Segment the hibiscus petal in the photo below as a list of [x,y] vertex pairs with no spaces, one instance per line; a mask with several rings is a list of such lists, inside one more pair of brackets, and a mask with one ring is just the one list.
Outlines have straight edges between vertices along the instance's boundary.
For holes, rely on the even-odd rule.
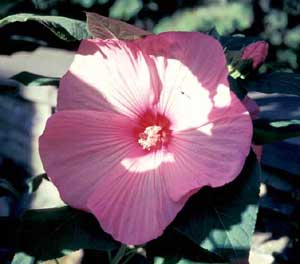
[[166,180],[171,197],[176,201],[181,199],[188,194],[190,195],[202,187],[206,186],[218,187],[230,182],[238,176],[243,166],[250,149],[252,133],[252,125],[251,120],[248,114],[236,113],[233,110],[229,115],[199,128],[178,132],[174,135],[171,144],[167,147],[174,157],[174,163],[162,164],[161,170]]
[[[205,34],[192,32],[168,32],[153,36],[149,36],[141,40],[135,42],[147,53],[154,59],[162,84],[162,89],[158,109],[162,114],[166,114],[172,123],[171,129],[176,130],[181,130],[199,126],[209,121],[209,116],[214,106],[222,107],[230,105],[231,99],[227,77],[228,73],[223,49],[217,40]],[[219,100],[214,100],[217,95]]]
[[[133,167],[127,174],[120,177],[118,181],[113,182],[108,179],[97,186],[93,194],[88,201],[89,209],[97,218],[101,224],[104,230],[110,233],[117,240],[130,245],[139,245],[156,238],[162,234],[164,230],[172,221],[185,204],[187,197],[176,201],[171,199],[165,183],[159,168],[152,170],[144,171],[138,163],[136,169],[133,162]],[[155,152],[149,155],[149,162],[154,161]]]
[[160,167],[162,163],[174,161],[164,151],[147,152],[140,147],[130,125],[133,122],[126,117],[115,114],[81,110],[59,111],[49,119],[44,133],[40,138],[40,152],[43,163],[48,175],[58,188],[63,200],[71,206],[91,212],[96,216],[104,230],[112,235],[115,239],[128,244],[140,244],[160,236],[166,227],[175,217],[182,208],[186,199],[174,202],[170,197],[164,179],[160,174]]
[[73,110],[71,111],[59,111],[49,118],[44,133],[40,138],[40,154],[45,169],[48,175],[58,188],[64,201],[72,206],[77,208],[86,209],[86,203],[89,196],[94,190],[95,185],[105,177],[108,177],[112,169],[120,174],[124,174],[127,170],[121,165],[121,161],[130,153],[134,156],[136,145],[133,140],[132,134],[128,127],[131,121],[126,117],[115,114],[105,113],[101,113],[94,111]]
[[58,106],[58,110],[76,109],[80,109],[104,111],[117,111],[131,117],[140,115],[156,101],[158,97],[160,86],[155,67],[152,60],[136,45],[129,41],[113,40],[88,39],[82,41],[80,47],[70,68],[70,69],[62,79],[60,84]]

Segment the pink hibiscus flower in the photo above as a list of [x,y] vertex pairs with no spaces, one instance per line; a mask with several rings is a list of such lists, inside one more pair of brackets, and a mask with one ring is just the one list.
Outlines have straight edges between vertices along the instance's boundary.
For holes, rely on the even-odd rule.
[[199,33],[175,32],[167,32],[132,41],[90,39],[82,42],[69,71],[65,74],[60,83],[57,112],[48,121],[44,132],[40,139],[40,152],[44,167],[48,175],[57,187],[63,200],[71,206],[93,213],[105,231],[111,234],[115,239],[127,244],[141,244],[158,237],[171,222],[182,208],[190,196],[204,186],[221,186],[235,179],[241,170],[250,148],[252,133],[251,118],[243,105],[230,90],[228,85],[226,60],[221,45],[210,36]]

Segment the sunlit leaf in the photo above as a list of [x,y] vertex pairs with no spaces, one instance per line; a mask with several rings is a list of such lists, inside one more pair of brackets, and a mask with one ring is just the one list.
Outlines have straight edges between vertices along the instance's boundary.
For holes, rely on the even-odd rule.
[[21,83],[26,86],[38,86],[49,85],[58,86],[59,82],[59,78],[51,77],[44,76],[27,72],[24,71],[24,72],[19,73],[11,77],[11,79],[13,79]]
[[82,7],[88,9],[86,8],[91,8],[93,5],[97,4],[97,0],[71,0],[71,3],[74,4],[78,4],[82,6]]
[[23,98],[33,102],[44,103],[48,104],[54,107],[56,105],[57,89],[56,89],[59,85],[59,78],[52,77],[48,77],[27,72],[22,72],[18,74],[11,77],[11,79],[16,81],[21,84],[18,88],[18,94]]
[[204,31],[208,31],[214,26],[221,35],[231,33],[237,29],[242,30],[247,28],[251,25],[252,19],[252,11],[250,6],[246,4],[242,3],[227,3],[223,5],[217,4],[211,4],[207,6],[201,6],[183,10],[178,10],[174,15],[170,17],[166,17],[162,18],[159,22],[154,28],[154,32],[157,33],[167,31],[198,31],[196,30]]
[[279,128],[282,127],[286,127],[294,125],[300,125],[300,120],[288,120],[286,121],[274,121],[270,122],[270,125],[273,127]]
[[128,20],[138,13],[141,9],[143,6],[143,4],[141,0],[116,0],[109,10],[109,16],[118,19],[123,19]]
[[261,119],[254,121],[254,139],[255,143],[260,144],[264,144],[282,140],[289,138],[296,137],[300,137],[300,120],[283,120],[273,121]]
[[87,12],[87,26],[89,31],[94,38],[107,39],[117,39],[130,40],[140,38],[147,35],[151,34],[151,33],[134,26],[121,21],[102,16],[95,13],[91,13]]
[[0,27],[4,26],[11,23],[20,22],[35,21],[45,26],[53,32],[57,36],[62,39],[66,41],[74,41],[84,39],[89,37],[88,31],[87,31],[85,22],[65,17],[59,16],[44,16],[40,15],[30,14],[20,13],[22,14],[17,14],[6,17],[0,20]]
[[36,262],[35,258],[26,254],[22,252],[20,252],[16,254],[15,255],[13,259],[11,264],[35,264]]
[[202,248],[192,241],[185,236],[173,229],[167,229],[162,236],[150,242],[145,246],[148,259],[156,264],[171,263],[177,264],[180,263],[225,263],[225,260],[221,257]]
[[297,26],[287,31],[285,36],[284,39],[285,44],[289,47],[295,48],[296,49],[300,47],[300,26]]
[[244,168],[241,173],[235,181],[223,187],[214,189],[209,188],[205,188],[196,195],[192,197],[186,206],[175,221],[174,225],[177,230],[205,249],[228,258],[235,263],[239,263],[239,259],[243,258],[247,258],[251,244],[251,240],[255,225],[258,208],[259,177],[260,169],[254,154],[252,152],[247,159]]

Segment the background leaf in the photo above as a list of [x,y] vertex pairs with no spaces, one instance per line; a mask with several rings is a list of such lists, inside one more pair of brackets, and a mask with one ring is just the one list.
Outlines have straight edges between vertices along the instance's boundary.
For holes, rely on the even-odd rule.
[[140,38],[147,35],[151,34],[151,33],[134,26],[121,21],[102,16],[95,13],[86,12],[88,29],[94,38],[107,39],[117,39],[130,40]]
[[36,262],[35,258],[26,254],[22,252],[18,252],[20,253],[15,254],[13,260],[12,259],[12,264],[35,264]]
[[68,41],[74,41],[84,39],[89,37],[88,31],[87,31],[85,22],[65,17],[59,16],[46,16],[31,14],[27,14],[23,13],[21,14],[11,15],[0,20],[0,27],[12,23],[18,22],[35,21],[45,26],[53,32],[57,36],[63,40]]
[[263,74],[255,76],[250,80],[243,82],[243,87],[249,91],[256,91],[264,93],[275,93],[290,94],[300,96],[300,74],[291,73],[285,72],[272,72],[274,73]]
[[207,6],[202,6],[178,10],[171,16],[162,18],[154,27],[154,32],[156,33],[173,30],[174,31],[208,31],[214,26],[221,35],[230,33],[237,29],[242,30],[246,28],[251,24],[252,20],[252,11],[249,5],[242,3],[228,3],[224,5],[220,5],[220,3],[214,3]]
[[66,250],[67,251],[81,249],[93,249],[105,251],[114,249],[119,246],[119,243],[113,240],[110,235],[102,231],[96,219],[90,214],[68,207],[62,207],[60,208],[32,210],[26,212],[22,219],[21,224],[17,233],[17,252],[24,252],[29,255],[41,260],[53,259],[62,256]]
[[140,0],[116,0],[109,10],[109,16],[117,19],[121,19],[128,20],[134,16],[142,9],[143,5],[142,1]]
[[[23,98],[32,102],[39,103],[43,103],[48,104],[54,107],[56,106],[57,94],[57,89],[59,85],[59,78],[53,77],[48,77],[27,72],[22,72],[18,74],[11,77],[11,80],[17,81],[19,85],[17,87],[17,94]],[[11,93],[15,92],[16,87],[12,85]],[[8,91],[8,88],[4,89]],[[2,88],[0,92],[1,93]]]
[[150,261],[158,264],[177,263],[225,263],[225,260],[221,257],[206,250],[200,247],[195,243],[191,240],[177,231],[173,229],[166,229],[162,236],[154,240],[147,243],[146,247],[147,256]]
[[240,258],[248,258],[251,240],[255,225],[258,208],[258,200],[260,168],[254,154],[252,152],[248,157],[241,173],[235,181],[221,188],[203,188],[198,194],[193,196],[185,207],[180,213],[174,224],[175,228],[180,232],[205,249],[230,259],[238,263]]
[[20,2],[22,1],[20,0],[1,0],[0,3],[0,16],[5,16],[9,11],[11,9],[15,6]]
[[247,94],[247,90],[246,90],[240,85],[239,81],[230,76],[228,78],[231,91],[233,91],[238,98],[242,101],[245,97]]
[[22,72],[15,75],[10,78],[21,83],[26,86],[34,86],[51,85],[58,86],[59,82],[59,78],[52,77],[48,77],[31,73],[29,72]]
[[258,119],[260,120],[254,120],[254,142],[258,144],[265,144],[286,139],[289,138],[296,137],[300,137],[300,120],[291,120],[271,121],[263,119]]
[[221,43],[225,50],[237,51],[241,50],[250,44],[264,39],[257,37],[249,37],[238,35],[235,36],[220,36],[219,39]]

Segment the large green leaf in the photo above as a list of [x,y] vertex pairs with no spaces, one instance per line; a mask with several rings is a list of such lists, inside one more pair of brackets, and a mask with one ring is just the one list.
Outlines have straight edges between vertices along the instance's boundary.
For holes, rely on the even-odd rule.
[[29,255],[42,260],[57,258],[63,255],[70,250],[87,249],[103,250],[104,251],[111,250],[117,247],[119,243],[112,239],[112,237],[103,231],[94,217],[87,213],[67,207],[62,207],[60,208],[32,210],[26,212],[22,219],[21,224],[17,233],[17,252],[24,252]]
[[244,168],[235,181],[221,188],[203,188],[198,194],[193,196],[179,215],[174,223],[174,227],[180,232],[205,249],[228,258],[235,263],[239,263],[239,259],[247,258],[255,225],[258,208],[259,179],[260,169],[255,156],[252,152],[247,159]]
[[65,17],[57,16],[45,16],[32,14],[20,13],[22,14],[17,14],[6,17],[0,20],[0,27],[11,23],[20,22],[35,21],[44,25],[60,38],[66,41],[74,41],[84,39],[89,37],[89,34],[86,28],[86,23],[82,21],[77,20]]
[[254,121],[254,142],[258,144],[265,144],[275,142],[273,141],[278,141],[294,137],[300,137],[300,120],[288,120],[272,121],[261,119]]
[[158,264],[197,263],[225,263],[224,259],[217,255],[207,251],[200,247],[195,243],[191,240],[177,231],[173,229],[166,229],[162,236],[148,243],[145,248],[146,250],[148,259],[153,263]]
[[256,91],[264,93],[277,93],[297,95],[300,96],[300,74],[291,73],[283,72],[273,72],[273,73],[257,75],[252,79],[243,83],[245,89],[249,91]]

